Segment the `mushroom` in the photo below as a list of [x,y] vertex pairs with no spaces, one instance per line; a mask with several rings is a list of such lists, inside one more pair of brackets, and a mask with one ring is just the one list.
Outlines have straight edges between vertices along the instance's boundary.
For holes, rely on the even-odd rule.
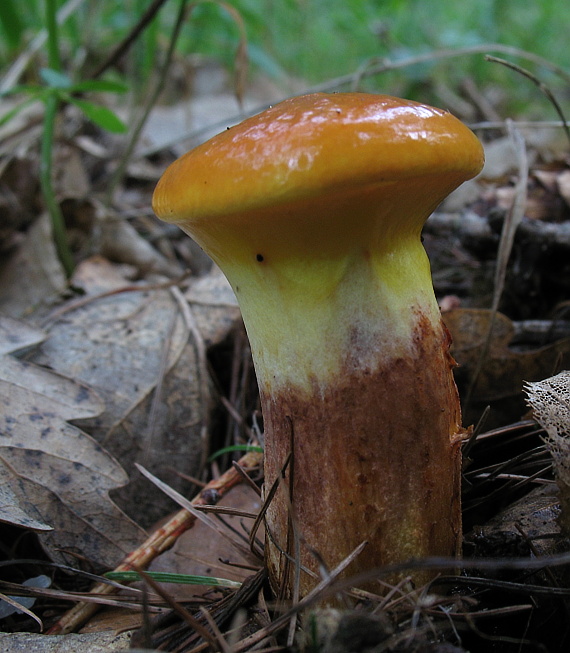
[[318,94],[288,99],[212,138],[172,163],[156,186],[152,206],[160,218],[180,225],[224,271],[238,299],[251,346],[259,386],[264,423],[265,488],[280,483],[266,514],[266,561],[272,586],[292,597],[295,586],[295,556],[300,550],[300,595],[306,594],[317,583],[318,558],[333,568],[365,540],[367,544],[348,569],[355,572],[426,556],[459,556],[461,539],[460,446],[463,438],[458,395],[451,370],[455,364],[449,352],[450,337],[443,324],[433,290],[428,259],[421,242],[421,229],[428,216],[452,190],[481,171],[484,151],[474,134],[450,113],[428,106],[387,96],[360,93]]

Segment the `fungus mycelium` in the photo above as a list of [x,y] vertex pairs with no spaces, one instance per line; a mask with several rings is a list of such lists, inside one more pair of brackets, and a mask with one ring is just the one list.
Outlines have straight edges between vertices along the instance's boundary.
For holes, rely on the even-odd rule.
[[[291,452],[286,474],[267,513],[266,559],[272,585],[293,593],[293,568],[286,554],[294,555],[290,504],[301,536],[301,564],[316,572],[318,566],[311,549],[333,568],[363,541],[369,543],[350,567],[352,572],[429,555],[457,556],[461,537],[460,478],[460,445],[463,435],[448,338],[434,295],[428,259],[421,243],[421,231],[426,218],[451,191],[481,170],[484,150],[472,132],[446,111],[392,97],[359,93],[306,95],[282,102],[207,141],[171,164],[159,182],[152,201],[158,217],[175,223],[192,236],[223,270],[238,298],[250,342],[261,395],[265,435],[265,484],[271,487]],[[317,581],[304,572],[299,587],[304,595]]]

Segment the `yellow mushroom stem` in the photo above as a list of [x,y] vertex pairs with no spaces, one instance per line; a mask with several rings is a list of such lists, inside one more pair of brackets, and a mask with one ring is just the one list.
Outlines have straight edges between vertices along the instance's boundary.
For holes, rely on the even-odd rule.
[[[449,341],[432,289],[429,263],[421,242],[419,226],[427,216],[415,214],[419,190],[431,187],[429,178],[396,184],[380,184],[364,193],[335,196],[294,207],[274,207],[257,216],[254,230],[223,224],[225,238],[234,242],[233,251],[242,253],[219,261],[235,291],[249,336],[261,396],[265,433],[265,487],[271,487],[291,452],[290,468],[267,513],[267,560],[274,587],[292,589],[293,569],[281,551],[294,555],[288,505],[292,505],[302,541],[301,564],[316,572],[319,568],[311,549],[333,568],[364,540],[369,543],[350,570],[363,570],[412,558],[434,555],[454,556],[459,553],[461,530],[460,485],[460,443],[462,435],[459,401],[452,374],[454,362],[448,352]],[[394,202],[413,198],[398,231],[380,228]],[[310,575],[301,574],[301,591],[304,595],[316,582]],[[271,225],[285,221],[291,235],[278,232]],[[194,232],[208,252],[208,236]],[[335,232],[333,247],[321,234]]]

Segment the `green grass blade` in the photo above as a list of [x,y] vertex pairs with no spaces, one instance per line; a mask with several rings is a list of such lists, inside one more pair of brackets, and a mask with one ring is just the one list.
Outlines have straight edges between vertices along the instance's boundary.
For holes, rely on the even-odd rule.
[[[206,576],[180,574],[167,572],[145,572],[149,577],[158,582],[207,586],[211,586],[231,588],[237,588],[241,587],[242,583],[238,581],[222,578]],[[121,572],[107,572],[104,577],[121,582],[133,582],[141,579],[141,576],[135,571],[125,571]]]
[[234,445],[226,447],[220,449],[215,452],[208,458],[208,463],[223,455],[227,453],[240,452],[244,451],[247,452],[251,451],[261,453],[263,452],[263,448],[259,446],[255,445]]
[[82,111],[91,122],[108,131],[115,133],[123,133],[127,131],[126,125],[109,109],[103,106],[81,99],[70,96],[66,96],[66,100],[75,105]]
[[10,50],[16,50],[20,45],[22,37],[26,26],[19,13],[18,6],[21,8],[22,3],[18,0],[3,0],[0,4],[0,24]]
[[86,80],[73,84],[71,91],[80,93],[85,92],[101,92],[120,93],[124,93],[128,90],[128,86],[122,83],[104,80]]

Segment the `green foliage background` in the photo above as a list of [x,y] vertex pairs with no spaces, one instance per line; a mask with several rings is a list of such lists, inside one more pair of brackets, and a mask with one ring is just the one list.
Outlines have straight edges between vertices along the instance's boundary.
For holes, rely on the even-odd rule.
[[[249,57],[253,70],[260,71],[277,81],[292,77],[311,84],[355,71],[368,59],[375,57],[397,60],[440,49],[465,47],[494,42],[526,49],[570,71],[570,48],[568,44],[568,26],[570,22],[570,4],[565,0],[544,0],[524,4],[517,0],[437,0],[227,0],[240,14],[247,29]],[[120,3],[109,0],[77,0],[77,7],[61,29],[61,49],[68,66],[78,75],[86,74],[129,30],[150,4],[150,0],[126,0]],[[443,79],[451,86],[469,74],[479,83],[500,83],[521,101],[536,95],[536,90],[509,71],[485,62],[482,55],[415,66],[384,76],[374,87],[413,97],[427,80]],[[215,2],[198,3],[184,29],[177,50],[178,56],[199,53],[214,57],[229,67],[233,65],[239,34],[235,22],[226,10]],[[42,0],[3,0],[0,4],[0,70],[5,70],[44,24],[44,4]],[[143,84],[156,65],[157,55],[165,50],[180,0],[168,0],[134,49],[126,74],[131,85]],[[547,84],[551,81],[548,73],[541,72],[541,77]]]

